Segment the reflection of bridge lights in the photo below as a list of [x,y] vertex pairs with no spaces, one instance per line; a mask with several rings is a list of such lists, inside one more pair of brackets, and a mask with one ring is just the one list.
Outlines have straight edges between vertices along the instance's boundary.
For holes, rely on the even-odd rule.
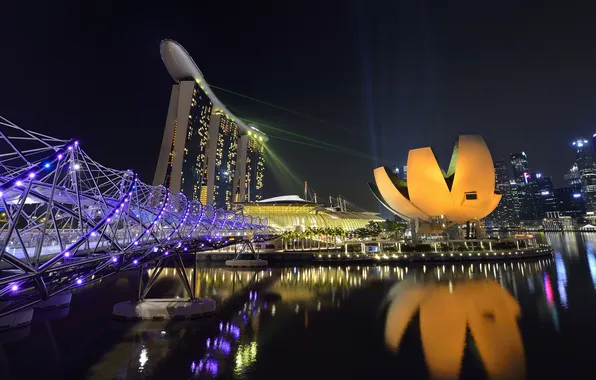
[[204,361],[203,360],[199,361],[199,364],[197,368],[199,372],[204,370],[215,376],[218,372],[218,362],[212,359],[209,359]]
[[[230,333],[236,341],[239,338],[240,334],[240,328],[232,323],[227,322],[224,326],[223,322],[220,322],[219,327],[220,332],[225,333]],[[209,347],[209,345],[210,339],[208,339],[207,347]]]
[[139,370],[141,371],[143,370],[145,365],[148,361],[149,360],[148,355],[147,349],[143,348],[141,351],[139,358],[139,362],[140,366]]

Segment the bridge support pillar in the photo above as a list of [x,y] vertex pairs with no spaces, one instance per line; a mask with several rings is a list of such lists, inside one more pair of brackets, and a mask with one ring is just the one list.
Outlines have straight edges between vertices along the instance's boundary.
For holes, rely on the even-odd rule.
[[64,292],[51,297],[32,306],[36,309],[52,309],[66,307],[70,305],[72,297],[72,293],[68,292]]
[[[5,316],[0,317],[0,331],[4,331],[29,325],[32,321],[34,309],[32,308],[25,309],[13,312]],[[4,302],[0,302],[0,309],[1,307]]]
[[[143,267],[139,268],[139,275],[137,300],[117,303],[113,308],[113,315],[116,319],[133,320],[192,319],[205,315],[213,313],[216,308],[216,301],[209,299],[200,299],[195,296],[196,284],[191,285],[185,270],[184,265],[179,252],[167,257],[163,257],[158,260],[149,279],[143,284]],[[182,299],[178,298],[170,299],[152,299],[146,298],[150,290],[157,281],[165,266],[165,264],[168,260],[172,260],[178,275],[184,286],[189,297],[188,299]],[[193,280],[196,282],[196,254],[193,269]]]
[[[228,260],[225,262],[226,266],[235,267],[265,267],[268,265],[268,261],[266,260],[259,259],[259,255],[258,252],[255,252],[254,247],[250,239],[242,242],[240,249],[236,249],[236,257],[232,260]],[[242,255],[249,256],[245,259],[241,259]]]
[[118,319],[129,320],[154,320],[175,319],[173,320],[194,319],[215,312],[216,306],[215,301],[210,299],[200,299],[182,300],[174,298],[175,299],[147,299],[140,301],[126,301],[118,303],[113,307],[113,316]]

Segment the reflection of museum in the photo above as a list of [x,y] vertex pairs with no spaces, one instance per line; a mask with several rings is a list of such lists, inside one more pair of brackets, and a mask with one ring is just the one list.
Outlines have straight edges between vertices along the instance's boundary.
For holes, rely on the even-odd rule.
[[419,313],[420,337],[426,362],[431,378],[452,379],[459,378],[466,344],[466,336],[468,331],[472,338],[472,344],[476,347],[470,351],[477,352],[489,378],[523,379],[525,375],[525,364],[524,349],[517,319],[520,315],[520,307],[516,300],[508,291],[492,280],[469,280],[444,283],[417,284],[408,280],[397,284],[390,292],[391,303],[387,316],[385,335],[386,344],[390,349],[397,351],[405,331],[416,313]]

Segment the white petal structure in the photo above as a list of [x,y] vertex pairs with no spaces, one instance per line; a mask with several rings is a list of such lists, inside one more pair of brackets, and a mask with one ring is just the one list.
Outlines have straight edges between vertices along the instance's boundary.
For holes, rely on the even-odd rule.
[[371,189],[379,201],[388,209],[406,219],[418,219],[428,222],[435,218],[443,218],[447,221],[459,224],[482,219],[495,209],[501,198],[501,193],[495,190],[495,173],[491,155],[482,137],[471,135],[458,136],[447,174],[441,169],[431,148],[428,147],[410,150],[407,163],[407,182],[400,179],[386,167],[380,167],[374,170],[375,184],[370,184]]

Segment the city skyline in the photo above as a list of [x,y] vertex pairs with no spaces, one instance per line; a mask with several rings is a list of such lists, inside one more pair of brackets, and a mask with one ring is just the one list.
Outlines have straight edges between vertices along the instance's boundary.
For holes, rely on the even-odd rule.
[[[475,6],[436,4],[432,7],[404,2],[383,5],[385,12],[375,12],[376,4],[352,3],[340,8],[331,3],[317,4],[318,12],[312,12],[312,4],[279,4],[274,11],[257,4],[241,4],[222,33],[219,22],[207,16],[198,24],[193,17],[219,11],[214,4],[186,5],[163,4],[159,9],[148,8],[146,4],[130,2],[112,12],[111,5],[83,13],[73,4],[43,5],[28,19],[9,18],[2,28],[6,28],[5,49],[16,58],[2,62],[0,105],[2,113],[25,127],[64,137],[77,136],[94,155],[109,166],[134,169],[146,181],[151,181],[162,135],[171,83],[157,51],[160,40],[173,37],[188,49],[213,85],[308,115],[302,116],[214,89],[236,115],[362,154],[358,155],[316,148],[273,138],[268,145],[283,158],[297,178],[308,181],[320,194],[341,194],[367,208],[379,209],[365,184],[372,179],[371,169],[381,164],[394,166],[403,162],[409,149],[419,146],[447,147],[461,133],[475,133],[483,135],[495,159],[508,157],[509,152],[527,152],[535,171],[550,174],[556,187],[561,187],[574,155],[566,144],[578,135],[590,138],[596,129],[591,90],[596,83],[596,76],[590,68],[596,61],[590,15],[592,5],[561,8],[553,2],[544,3],[541,13],[526,14],[525,10],[499,3],[488,13]],[[301,194],[300,188],[283,179],[279,181],[269,176],[265,197],[289,193]],[[448,149],[436,150],[443,168],[449,155]],[[337,168],[349,168],[351,176],[331,175]],[[27,11],[20,4],[11,4],[7,13]],[[266,133],[288,138],[287,134],[263,128]],[[243,25],[248,18],[252,21],[249,29]]]

